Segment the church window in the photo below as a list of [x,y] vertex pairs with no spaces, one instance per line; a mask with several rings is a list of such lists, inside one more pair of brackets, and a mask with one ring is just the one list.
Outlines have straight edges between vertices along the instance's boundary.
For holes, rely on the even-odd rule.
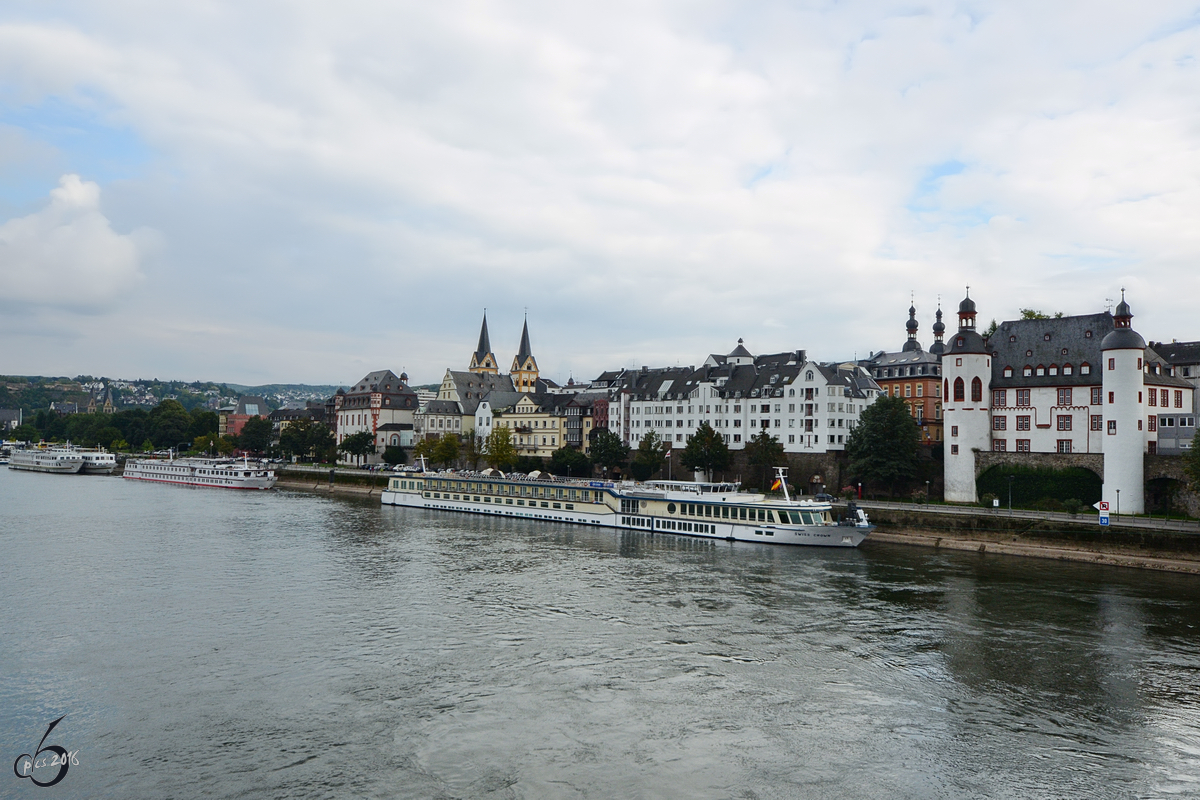
[[972,402],[982,402],[983,392],[981,379],[975,376],[972,381],[971,396]]
[[955,379],[954,386],[954,400],[957,402],[961,402],[965,400],[965,385],[961,377]]

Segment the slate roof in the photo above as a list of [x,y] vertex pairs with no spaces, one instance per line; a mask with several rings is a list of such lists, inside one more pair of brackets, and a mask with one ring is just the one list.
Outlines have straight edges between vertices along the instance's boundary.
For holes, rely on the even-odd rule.
[[415,399],[416,393],[403,382],[400,377],[390,370],[379,370],[370,373],[354,384],[346,394],[347,397],[363,396],[378,393],[385,395],[412,395]]
[[[988,342],[993,351],[991,387],[996,388],[1018,387],[1099,385],[1102,381],[1102,359],[1101,344],[1103,337],[1113,330],[1113,318],[1109,312],[1095,314],[1046,319],[1008,321],[1001,323]],[[1091,366],[1090,374],[1083,375],[1079,367],[1086,362]],[[1033,376],[1025,377],[1022,372],[1027,365],[1035,369]],[[1061,374],[1064,364],[1072,365],[1073,375]],[[1043,376],[1037,376],[1036,369],[1039,365],[1048,368]],[[1004,378],[1004,367],[1012,367],[1012,377]],[[1058,375],[1048,375],[1051,364],[1058,367]],[[952,339],[950,350],[954,351]]]
[[492,392],[512,392],[514,388],[510,375],[479,373],[451,370],[450,374],[461,403],[462,413],[473,415],[480,401]]
[[1168,343],[1158,342],[1151,342],[1150,346],[1164,361],[1174,366],[1190,366],[1200,364],[1200,341],[1194,342],[1172,342]]

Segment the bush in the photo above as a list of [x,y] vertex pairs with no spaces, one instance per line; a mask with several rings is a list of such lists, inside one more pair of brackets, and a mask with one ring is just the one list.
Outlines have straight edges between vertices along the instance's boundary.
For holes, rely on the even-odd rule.
[[981,494],[979,501],[980,505],[987,508],[992,508],[995,500],[998,500],[997,495],[990,493]]
[[1082,502],[1076,498],[1068,498],[1063,504],[1065,511],[1073,516],[1079,513],[1083,506]]
[[397,446],[387,446],[382,455],[383,461],[390,465],[406,464],[407,454],[403,447]]
[[[1059,470],[1011,465],[996,465],[985,471],[977,480],[977,490],[980,494],[989,493],[1004,499],[1008,498],[1009,485],[1008,476],[1013,476],[1012,487],[1012,503],[1014,507],[1039,508],[1046,510],[1061,510],[1063,501],[1069,498],[1075,498],[1083,505],[1090,505],[1100,500],[1102,483],[1099,477],[1091,470],[1075,467]],[[1054,501],[1058,508],[1047,508],[1047,503],[1041,501]]]

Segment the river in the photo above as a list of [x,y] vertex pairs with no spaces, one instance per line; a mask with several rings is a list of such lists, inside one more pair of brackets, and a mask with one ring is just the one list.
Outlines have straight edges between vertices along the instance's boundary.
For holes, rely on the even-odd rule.
[[1200,796],[1200,579],[1192,576],[870,543],[856,550],[737,544],[389,507],[370,501],[279,491],[251,493],[171,487],[105,478],[5,472],[0,475],[0,742],[6,765],[36,749],[50,721],[66,715],[45,740],[73,754],[62,782],[44,790],[5,767],[0,796],[87,798],[508,798],[1147,798]]

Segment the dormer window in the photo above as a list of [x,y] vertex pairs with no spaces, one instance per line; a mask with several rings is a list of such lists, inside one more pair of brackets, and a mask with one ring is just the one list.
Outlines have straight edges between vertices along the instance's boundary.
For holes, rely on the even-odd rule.
[[1026,365],[1023,369],[1023,377],[1030,377],[1032,374],[1032,366]]
[[1011,342],[1015,342],[1016,340],[1016,336],[1014,335],[1010,335],[1009,340]]
[[1033,353],[1032,350],[1027,350],[1026,353],[1026,357],[1032,357]]
[[1013,368],[1010,366],[1006,366],[1003,371],[1003,376],[1006,378],[1011,378],[1013,375]]
[[1058,369],[1057,365],[1052,364],[1048,369],[1048,375],[1054,376],[1058,374]]
[[1039,364],[1036,369],[1036,375],[1040,377],[1045,375],[1045,369],[1044,365]]
[[1092,338],[1093,334],[1091,330],[1086,330],[1084,336],[1085,334],[1085,338]]
[[1086,362],[1080,365],[1080,369],[1081,375],[1086,375],[1090,374],[1090,365]]
[[1063,375],[1068,376],[1073,374],[1073,367],[1069,364],[1065,364],[1062,369]]

